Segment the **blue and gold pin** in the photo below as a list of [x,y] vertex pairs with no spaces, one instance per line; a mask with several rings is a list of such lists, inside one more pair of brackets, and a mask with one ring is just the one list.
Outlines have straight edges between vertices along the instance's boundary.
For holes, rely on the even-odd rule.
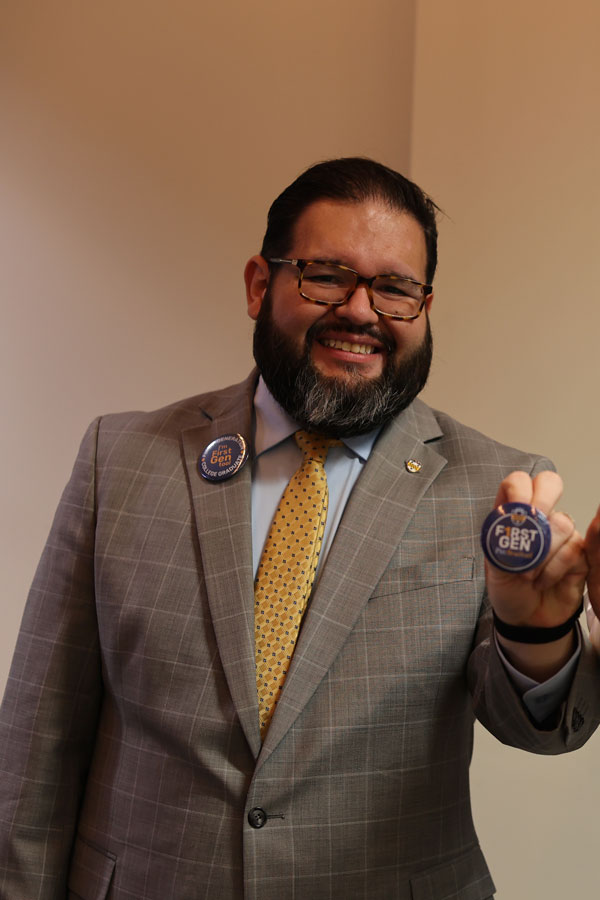
[[249,454],[246,440],[238,433],[219,437],[210,443],[203,451],[198,461],[198,467],[200,475],[209,481],[216,482],[224,481],[236,475],[246,462]]
[[496,567],[504,571],[516,573],[526,572],[540,565],[548,554],[551,542],[551,529],[547,518],[542,511],[526,503],[507,502],[494,509],[486,518],[482,526],[481,537],[482,548],[488,560]]

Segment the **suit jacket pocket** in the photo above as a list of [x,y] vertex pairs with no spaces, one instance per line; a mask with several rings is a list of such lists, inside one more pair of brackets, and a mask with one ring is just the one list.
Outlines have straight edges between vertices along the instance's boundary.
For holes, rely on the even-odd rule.
[[94,846],[78,835],[76,840],[69,873],[68,884],[68,897],[79,900],[104,900],[108,896],[117,857]]
[[394,594],[399,594],[422,589],[439,585],[472,580],[474,575],[474,558],[469,556],[452,556],[415,565],[410,565],[402,567],[391,567],[386,570],[372,594],[372,598]]
[[450,862],[426,871],[411,880],[412,900],[492,900],[495,888],[480,848],[476,846],[469,851],[457,857]]

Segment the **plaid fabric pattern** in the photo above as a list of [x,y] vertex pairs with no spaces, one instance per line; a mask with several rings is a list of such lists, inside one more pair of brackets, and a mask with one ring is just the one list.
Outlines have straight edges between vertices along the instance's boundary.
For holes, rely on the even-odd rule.
[[[556,729],[542,732],[531,725],[507,678],[492,643],[477,533],[501,479],[514,467],[536,472],[548,463],[497,444],[416,402],[381,435],[351,497],[307,611],[282,696],[263,744],[260,737],[255,673],[249,465],[227,482],[215,485],[198,476],[197,459],[210,440],[227,433],[251,434],[253,379],[246,384],[154,412],[110,415],[90,428],[64,494],[31,591],[0,716],[0,899],[51,900],[68,896],[100,900],[264,900],[293,896],[322,900],[485,900],[495,890],[478,847],[470,811],[468,777],[474,711],[506,743],[548,754],[576,748],[590,736],[599,718],[598,663],[586,646]],[[247,814],[257,806],[266,812],[264,827],[252,827]],[[412,457],[423,464],[419,473],[409,473],[403,462]]]

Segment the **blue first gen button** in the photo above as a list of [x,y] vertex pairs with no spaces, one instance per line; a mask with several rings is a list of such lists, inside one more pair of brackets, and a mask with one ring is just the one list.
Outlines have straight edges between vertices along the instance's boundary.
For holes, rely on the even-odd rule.
[[237,474],[248,458],[248,450],[246,440],[239,434],[232,434],[219,437],[210,443],[203,451],[198,461],[198,468],[201,476],[210,481],[217,482],[226,480]]
[[550,549],[551,543],[551,530],[548,520],[542,511],[526,503],[508,502],[499,506],[488,515],[482,526],[481,539],[482,548],[488,560],[496,567],[504,571],[515,573],[526,572],[542,564]]

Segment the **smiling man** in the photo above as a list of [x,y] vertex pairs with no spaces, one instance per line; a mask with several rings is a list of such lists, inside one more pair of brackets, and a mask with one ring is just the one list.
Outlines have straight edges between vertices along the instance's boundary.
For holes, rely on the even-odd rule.
[[[253,351],[257,364],[274,397],[303,427],[335,436],[360,434],[388,421],[414,399],[426,382],[431,360],[431,332],[427,315],[433,298],[430,285],[425,284],[428,262],[424,230],[411,213],[392,208],[382,198],[357,203],[323,199],[311,203],[298,218],[293,231],[294,252],[301,258],[283,259],[270,246],[285,246],[285,242],[267,233],[261,256],[250,259],[245,270],[249,315],[257,321]],[[432,217],[434,208],[424,205],[422,210]],[[377,274],[360,277],[366,270]]]
[[[417,398],[428,377],[432,351],[430,321],[437,254],[436,204],[405,177],[371,160],[352,158],[321,163],[302,174],[273,203],[261,252],[246,264],[245,280],[257,368],[244,383],[147,413],[117,414],[94,422],[85,437],[32,587],[2,709],[0,737],[0,897],[137,900],[278,900],[285,898],[391,900],[489,900],[495,891],[471,821],[468,773],[475,715],[504,743],[547,755],[575,749],[586,741],[600,720],[599,664],[577,622],[588,565],[584,544],[569,517],[555,510],[562,483],[544,459],[503,446],[432,409]],[[549,554],[533,571],[510,574],[483,563],[480,529],[492,507],[509,502],[533,505],[549,518]],[[588,532],[588,550],[600,558],[598,517]],[[599,565],[592,565],[591,589],[600,595]]]

